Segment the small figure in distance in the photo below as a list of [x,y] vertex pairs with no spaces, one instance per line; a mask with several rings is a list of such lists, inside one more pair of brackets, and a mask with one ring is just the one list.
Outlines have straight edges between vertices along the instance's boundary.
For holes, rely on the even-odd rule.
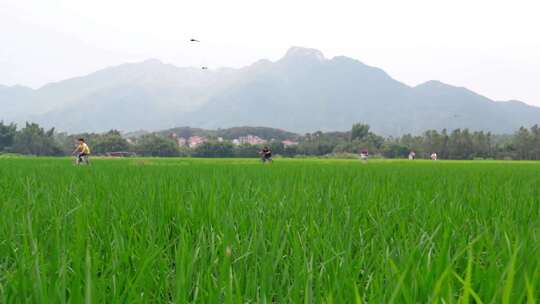
[[208,67],[204,66],[200,68],[203,70],[208,70]]
[[369,153],[367,149],[363,149],[360,153],[360,158],[363,162],[367,162],[369,157]]
[[82,163],[89,165],[89,161],[90,149],[88,145],[85,142],[84,138],[79,138],[77,147],[75,149],[72,154],[76,155],[76,164],[79,165]]
[[190,42],[201,42],[199,40],[192,38],[191,37]]
[[271,149],[266,146],[258,153],[261,155],[261,159],[263,163],[270,162],[268,163],[272,163],[272,153]]
[[416,156],[416,155],[415,151],[410,151],[408,158],[410,160],[414,160]]
[[431,157],[430,155],[431,159],[431,160],[435,161],[439,158],[438,157],[436,152],[432,152]]

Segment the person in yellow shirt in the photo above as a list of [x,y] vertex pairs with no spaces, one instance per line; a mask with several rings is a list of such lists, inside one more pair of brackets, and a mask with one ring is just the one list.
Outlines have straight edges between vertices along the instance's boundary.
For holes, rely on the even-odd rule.
[[76,156],[76,164],[79,165],[82,163],[84,163],[89,166],[89,161],[90,149],[88,145],[85,142],[84,138],[79,138],[78,140],[78,144],[76,148],[73,152]]

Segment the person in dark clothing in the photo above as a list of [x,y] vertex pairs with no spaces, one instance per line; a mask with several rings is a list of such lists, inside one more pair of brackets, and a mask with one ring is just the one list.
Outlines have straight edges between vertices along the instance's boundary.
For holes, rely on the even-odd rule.
[[260,153],[262,162],[264,163],[269,162],[271,163],[272,161],[272,153],[271,149],[266,146],[260,151]]

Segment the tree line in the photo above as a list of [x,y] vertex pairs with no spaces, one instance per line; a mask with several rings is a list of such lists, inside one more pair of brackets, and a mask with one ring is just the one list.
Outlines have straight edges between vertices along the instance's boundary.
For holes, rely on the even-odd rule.
[[[368,150],[371,155],[387,158],[406,158],[412,150],[421,158],[427,158],[434,151],[443,159],[497,159],[536,160],[540,159],[540,127],[536,125],[530,128],[521,127],[512,135],[495,135],[489,132],[473,131],[467,129],[443,130],[429,130],[419,135],[408,134],[398,137],[383,137],[372,132],[367,124],[357,123],[352,126],[351,130],[343,132],[323,132],[319,131],[296,136],[297,145],[286,146],[281,142],[282,138],[271,140],[266,144],[271,148],[274,154],[288,157],[309,156],[328,156],[341,157],[358,153],[362,150]],[[163,133],[152,133],[126,139],[119,131],[113,130],[103,133],[70,134],[58,132],[53,128],[47,130],[35,123],[27,123],[20,129],[14,124],[6,124],[0,121],[0,153],[14,153],[27,155],[48,156],[70,155],[78,138],[85,138],[90,146],[93,154],[103,154],[120,151],[137,153],[137,155],[161,157],[176,156],[211,157],[257,157],[262,146],[242,145],[234,145],[228,140],[220,140],[215,136],[210,135],[207,141],[194,148],[180,147],[174,139]],[[232,129],[239,134],[238,130]]]

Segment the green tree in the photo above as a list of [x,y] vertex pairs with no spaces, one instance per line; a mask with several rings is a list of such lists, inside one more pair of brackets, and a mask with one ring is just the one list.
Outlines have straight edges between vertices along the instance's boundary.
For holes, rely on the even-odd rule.
[[533,149],[533,136],[527,128],[521,127],[513,136],[512,146],[516,153],[517,159],[531,159],[531,152]]
[[249,158],[254,157],[258,157],[258,152],[260,151],[260,147],[252,145],[247,144],[244,144],[234,147],[234,153],[235,157]]
[[468,129],[460,130],[462,129],[455,129],[451,134],[449,140],[449,157],[452,159],[472,159],[474,155],[473,142],[472,137]]
[[441,144],[439,154],[438,152],[439,156],[440,157],[444,159],[448,159],[449,157],[449,138],[448,133],[446,129],[443,129],[441,132],[440,136]]
[[179,154],[177,143],[171,139],[162,137],[155,134],[148,134],[144,135],[140,138],[135,146],[135,151],[140,154],[144,156],[163,157],[167,157],[178,156]]
[[410,149],[402,145],[397,141],[386,141],[382,146],[380,151],[383,156],[387,158],[403,158],[407,157],[410,152]]
[[423,144],[424,140],[423,137],[419,136],[414,136],[410,134],[405,134],[400,138],[399,143],[402,146],[407,147],[410,153],[410,151],[415,151],[419,157],[421,153],[428,154],[432,152],[433,151],[425,151],[423,148]]
[[16,125],[14,124],[10,124],[8,125],[3,123],[3,121],[0,121],[0,152],[9,148],[13,145],[17,131]]
[[437,152],[435,153],[440,153],[442,147],[441,146],[441,137],[439,133],[435,130],[427,130],[429,131],[424,132],[423,136],[422,145],[423,151],[425,151],[428,153]]
[[530,128],[531,141],[532,141],[530,145],[531,146],[530,157],[531,159],[538,160],[540,159],[540,127],[537,125],[535,125]]
[[270,148],[274,155],[284,155],[285,151],[285,148],[282,142],[278,141],[271,141],[267,146]]
[[482,131],[478,131],[480,132],[474,132],[472,135],[472,139],[473,151],[474,157],[478,157],[485,158],[493,157],[492,152],[491,133],[489,132],[485,133]]
[[314,140],[310,141],[305,141],[300,143],[296,148],[297,153],[304,155],[316,155],[318,156],[328,154],[333,152],[336,144],[326,140]]
[[63,154],[70,155],[74,149],[78,144],[77,138],[84,138],[86,142],[90,147],[91,151],[94,152],[94,139],[100,135],[92,133],[68,134],[63,132],[61,133],[55,133],[55,140],[58,144],[62,150]]
[[24,128],[17,132],[14,141],[13,150],[18,153],[41,156],[44,155],[50,155],[54,156],[58,155],[62,155],[62,151],[60,147],[56,142],[54,136],[54,127],[47,131],[46,131],[37,124],[27,122]]
[[385,140],[382,136],[377,135],[371,132],[369,132],[362,142],[364,142],[366,147],[367,147],[375,152],[379,150],[382,146]]
[[230,157],[234,156],[234,148],[232,143],[228,142],[208,141],[210,142],[205,142],[201,144],[195,148],[195,156],[202,157]]
[[95,136],[92,142],[92,148],[94,152],[99,154],[108,152],[129,151],[130,146],[126,139],[122,137],[119,131],[112,130],[107,133]]
[[369,125],[360,123],[355,123],[357,124],[353,124],[351,131],[351,141],[356,140],[362,140],[366,138],[364,137],[367,137],[369,133],[370,127]]

